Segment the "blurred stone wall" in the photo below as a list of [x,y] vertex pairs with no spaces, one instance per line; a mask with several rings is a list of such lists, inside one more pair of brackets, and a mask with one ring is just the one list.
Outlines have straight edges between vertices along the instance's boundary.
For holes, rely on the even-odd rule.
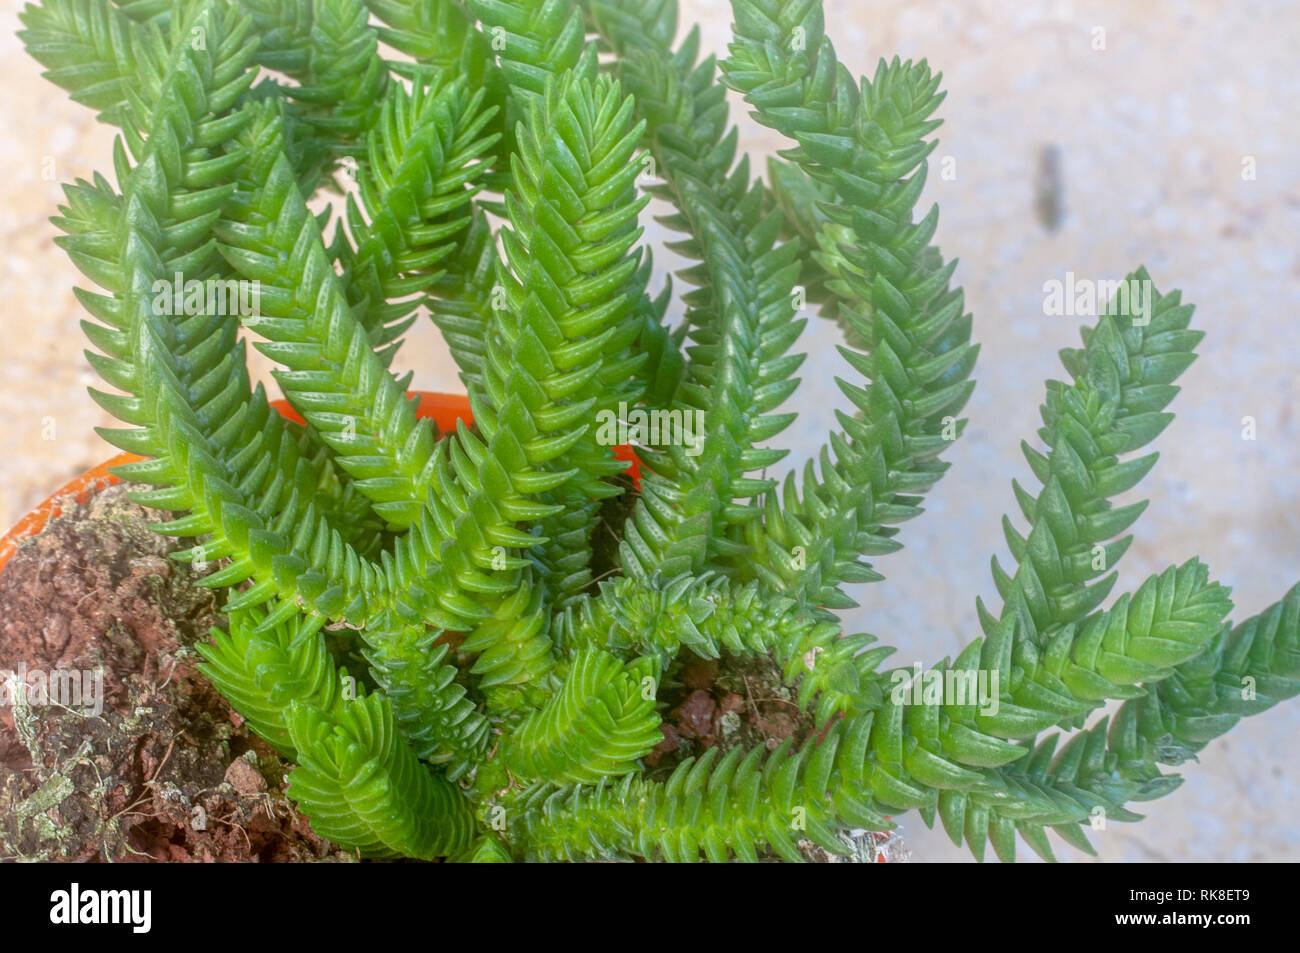
[[[1300,353],[1300,158],[1300,78],[1293,61],[1300,44],[1300,6],[1293,2],[980,2],[825,0],[830,33],[851,69],[869,73],[880,56],[927,57],[949,89],[925,198],[942,206],[938,242],[958,266],[982,351],[966,434],[947,456],[954,468],[927,501],[928,514],[904,528],[906,549],[877,563],[887,581],[859,590],[863,607],[847,615],[850,625],[898,646],[897,665],[929,664],[978,635],[973,598],[994,596],[987,559],[1003,549],[998,520],[1014,506],[1009,480],[1031,477],[1017,447],[1037,429],[1043,378],[1062,375],[1055,352],[1077,343],[1077,318],[1044,315],[1045,281],[1117,279],[1144,263],[1162,291],[1181,287],[1207,337],[1174,405],[1179,418],[1157,442],[1163,458],[1136,498],[1151,497],[1116,591],[1132,588],[1149,573],[1199,553],[1234,591],[1241,618],[1280,597],[1300,576],[1300,507],[1296,498],[1300,443],[1295,365]],[[71,287],[80,277],[52,242],[60,182],[110,168],[111,132],[43,79],[14,36],[20,3],[2,0],[0,18],[0,157],[10,174],[0,181],[0,235],[9,265],[0,274],[0,337],[7,359],[0,381],[5,454],[0,455],[0,524],[8,526],[58,485],[111,453],[90,428],[111,423],[84,393],[92,379]],[[1185,768],[1186,784],[1149,808],[1148,820],[1094,833],[1103,861],[1300,859],[1300,770],[1296,767],[1300,701],[1243,724]],[[802,416],[781,439],[796,465],[817,451],[842,399],[831,379],[851,371],[835,351],[835,328],[816,320],[799,345],[809,354],[795,406]],[[423,389],[458,390],[455,368],[430,324],[421,321],[398,361]],[[731,14],[726,0],[681,0],[683,20],[701,22],[706,49],[724,53]],[[969,859],[913,815],[903,820],[915,861]],[[1060,207],[1054,230],[1043,224],[1044,153],[1054,156]],[[762,155],[785,145],[739,111],[743,148]],[[1253,418],[1254,440],[1243,439],[1244,418]],[[1064,846],[1063,858],[1086,859]]]

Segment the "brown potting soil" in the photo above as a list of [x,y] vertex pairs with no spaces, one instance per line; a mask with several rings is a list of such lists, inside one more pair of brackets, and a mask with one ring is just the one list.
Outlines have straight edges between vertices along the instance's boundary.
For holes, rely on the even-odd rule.
[[[129,502],[124,486],[114,486],[77,505],[72,499],[40,535],[26,540],[0,572],[0,671],[22,675],[27,690],[19,692],[12,676],[0,706],[0,859],[91,861],[297,861],[352,858],[318,838],[283,792],[288,766],[265,742],[253,735],[197,669],[194,647],[220,619],[214,594],[196,585],[192,569],[167,557],[178,545],[147,527],[165,517]],[[83,687],[82,697],[52,690],[56,681],[66,686],[69,676]]]

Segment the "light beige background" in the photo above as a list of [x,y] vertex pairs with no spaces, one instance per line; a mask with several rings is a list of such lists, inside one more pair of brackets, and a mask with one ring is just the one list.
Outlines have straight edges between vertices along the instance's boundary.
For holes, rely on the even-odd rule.
[[[904,529],[905,550],[878,563],[888,581],[865,589],[849,623],[900,647],[899,665],[955,653],[977,633],[972,599],[993,596],[987,558],[1001,549],[999,518],[1013,503],[1008,481],[1030,476],[1017,447],[1037,427],[1043,377],[1061,375],[1055,351],[1077,343],[1077,319],[1043,316],[1043,283],[1066,274],[1112,280],[1145,262],[1162,291],[1178,286],[1198,308],[1194,324],[1209,333],[1174,405],[1179,420],[1159,439],[1162,461],[1142,489],[1153,500],[1122,569],[1121,587],[1132,588],[1148,573],[1198,553],[1235,592],[1240,616],[1258,611],[1300,577],[1296,356],[1300,354],[1300,162],[1298,156],[1300,9],[1294,2],[974,2],[826,0],[830,33],[853,70],[870,72],[879,56],[925,57],[946,76],[938,158],[951,157],[957,176],[943,181],[933,163],[926,198],[942,205],[939,242],[958,267],[983,349],[966,437],[947,455],[955,466],[928,502],[928,514]],[[71,287],[79,277],[51,240],[60,182],[110,168],[111,132],[43,80],[14,37],[19,3],[0,2],[0,162],[0,236],[7,265],[0,273],[0,345],[6,358],[0,384],[0,524],[9,525],[56,486],[111,453],[90,428],[110,423],[84,393],[92,382]],[[1095,833],[1103,861],[1300,859],[1299,701],[1240,726],[1185,769],[1186,785],[1149,808],[1148,820]],[[834,351],[834,328],[817,321],[800,344],[810,354],[795,403],[803,415],[782,439],[798,463],[816,451],[842,399],[830,379],[849,370]],[[458,389],[454,367],[429,323],[423,321],[399,359],[422,389]],[[1033,183],[1040,149],[1050,143],[1061,150],[1066,215],[1060,231],[1048,235],[1035,219]],[[707,49],[724,52],[731,12],[725,0],[682,0],[683,20],[702,22]],[[916,861],[969,859],[912,815],[903,822]],[[784,145],[739,112],[743,147],[760,154]],[[1255,418],[1256,440],[1242,440],[1243,417]],[[1242,178],[1246,158],[1253,157],[1256,176]]]

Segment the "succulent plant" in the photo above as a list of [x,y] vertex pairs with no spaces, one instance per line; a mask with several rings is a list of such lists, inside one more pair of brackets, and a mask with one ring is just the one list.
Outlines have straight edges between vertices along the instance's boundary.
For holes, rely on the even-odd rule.
[[[911,808],[983,857],[986,842],[1011,860],[1017,836],[1049,858],[1048,829],[1081,850],[1093,818],[1135,819],[1127,804],[1163,796],[1180,782],[1167,772],[1238,721],[1300,691],[1300,589],[1236,626],[1228,591],[1194,558],[1159,574],[1104,607],[1143,504],[1112,506],[1152,468],[1156,454],[1135,455],[1168,426],[1175,379],[1194,359],[1193,309],[1138,270],[1062,359],[1069,380],[1048,382],[1038,446],[1023,445],[1039,488],[1013,487],[1022,520],[1003,523],[1014,566],[992,565],[1002,605],[980,606],[969,647],[922,677],[879,668],[891,650],[841,630],[836,612],[855,605],[845,587],[882,579],[869,560],[900,549],[897,534],[947,467],[940,454],[960,436],[977,353],[961,290],[934,242],[938,210],[915,216],[942,93],[926,62],[882,61],[872,78],[857,79],[836,59],[819,0],[733,0],[734,38],[725,61],[701,55],[697,30],[680,39],[672,0],[47,0],[24,10],[22,39],[53,81],[118,128],[113,175],[67,185],[58,241],[100,292],[80,291],[92,364],[111,390],[91,394],[126,426],[103,436],[145,460],[119,468],[138,502],[173,515],[156,530],[192,541],[183,553],[225,597],[227,624],[203,650],[205,672],[258,733],[296,763],[289,787],[319,835],[369,856],[470,859],[800,859],[801,841],[846,854],[846,829],[887,830]],[[700,751],[657,778],[643,760],[662,741],[663,687],[686,656],[770,658],[815,727],[780,744]],[[784,454],[766,445],[792,423],[805,310],[840,323],[848,405],[815,461],[780,483],[765,474]],[[444,334],[468,392],[473,419],[441,433],[423,418],[391,358],[423,306]],[[685,321],[670,327],[671,283],[658,291],[639,220],[653,197],[685,258]],[[756,178],[728,120],[728,86],[791,144]],[[302,424],[276,413],[247,371],[241,327],[250,330]],[[614,446],[630,433],[640,468],[635,482]],[[229,293],[252,287],[256,308],[231,307]],[[990,676],[992,696],[971,694],[972,676]]]

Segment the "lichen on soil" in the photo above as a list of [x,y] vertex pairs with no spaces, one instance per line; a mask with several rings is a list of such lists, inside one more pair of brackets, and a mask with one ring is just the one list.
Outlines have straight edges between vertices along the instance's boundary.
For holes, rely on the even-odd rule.
[[198,586],[191,567],[168,558],[178,545],[147,527],[165,517],[130,502],[121,485],[102,491],[82,505],[69,500],[41,534],[24,542],[0,573],[0,673],[102,673],[102,706],[52,704],[38,692],[19,692],[12,677],[0,713],[0,859],[58,861],[297,861],[354,859],[316,836],[284,793],[287,765],[267,744],[247,730],[239,716],[196,669],[194,645],[221,621],[214,594]]

